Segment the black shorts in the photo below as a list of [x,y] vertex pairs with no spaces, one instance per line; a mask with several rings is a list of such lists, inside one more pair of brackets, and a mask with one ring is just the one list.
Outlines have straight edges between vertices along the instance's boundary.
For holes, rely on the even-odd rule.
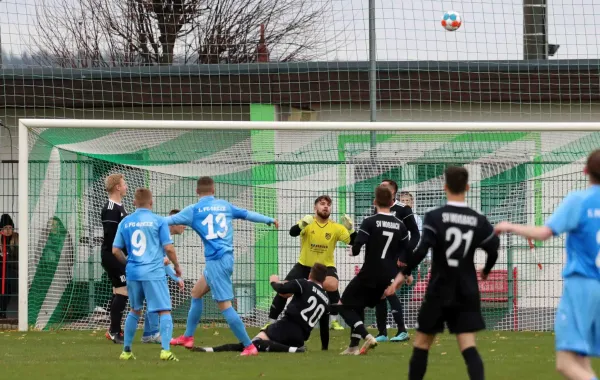
[[115,288],[126,287],[126,282],[125,265],[119,262],[115,256],[111,254],[102,254],[102,258],[101,263],[111,282],[113,287]]
[[304,344],[304,338],[302,329],[295,323],[285,319],[281,319],[271,324],[264,330],[263,330],[270,340],[282,344],[293,347],[302,347]]
[[475,332],[485,329],[485,323],[481,311],[480,301],[478,297],[474,297],[460,301],[450,306],[446,306],[443,301],[435,298],[426,296],[419,311],[417,322],[417,331],[430,335],[441,333],[444,331],[444,323],[447,326],[451,334],[457,334]]
[[370,308],[374,307],[380,302],[383,295],[389,284],[369,284],[359,277],[354,277],[346,287],[341,297],[341,303],[346,306],[360,308],[370,307]]
[[[292,268],[284,280],[289,281],[297,279],[308,279],[312,267],[302,265],[301,263],[296,263]],[[331,276],[339,280],[336,267],[330,266],[332,267],[327,267],[327,276]]]

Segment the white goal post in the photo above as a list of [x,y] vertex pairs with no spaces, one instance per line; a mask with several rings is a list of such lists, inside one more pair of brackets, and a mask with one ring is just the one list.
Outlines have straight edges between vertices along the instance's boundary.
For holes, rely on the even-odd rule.
[[[21,119],[19,123],[18,209],[19,253],[19,330],[59,328],[101,328],[105,323],[103,307],[107,286],[97,262],[97,246],[89,242],[98,236],[97,206],[103,198],[101,175],[124,171],[129,185],[150,187],[155,195],[156,213],[163,214],[193,202],[192,182],[202,172],[217,178],[221,196],[248,209],[282,215],[285,231],[304,214],[312,212],[312,198],[321,193],[331,193],[334,200],[334,217],[342,213],[353,213],[358,224],[369,208],[373,186],[384,177],[394,176],[402,190],[410,192],[415,199],[415,209],[419,215],[442,201],[440,169],[449,164],[465,165],[470,170],[473,194],[468,201],[495,222],[505,219],[538,224],[548,215],[568,191],[586,186],[580,165],[590,151],[600,147],[600,122],[268,122]],[[506,275],[486,299],[488,328],[548,330],[559,295],[562,249],[539,246],[533,252],[518,238],[506,238],[498,267]],[[248,324],[257,325],[266,320],[264,308],[271,294],[264,283],[267,270],[284,275],[298,258],[298,242],[283,234],[241,223],[236,241],[236,270],[234,280],[240,289],[237,305]],[[198,238],[188,231],[179,242],[190,280],[195,280],[203,261]],[[339,248],[336,257],[342,288],[361,261],[347,258]],[[418,304],[418,284],[402,296],[411,321]],[[186,294],[176,294],[178,307],[185,303]],[[538,286],[549,281],[555,285]],[[537,264],[545,263],[542,271]]]

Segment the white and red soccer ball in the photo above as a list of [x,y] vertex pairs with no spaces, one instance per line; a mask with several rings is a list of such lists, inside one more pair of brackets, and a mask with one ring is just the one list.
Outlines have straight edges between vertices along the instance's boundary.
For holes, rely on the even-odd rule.
[[454,11],[447,11],[443,16],[441,22],[442,26],[448,31],[455,31],[461,27],[462,21],[459,13]]

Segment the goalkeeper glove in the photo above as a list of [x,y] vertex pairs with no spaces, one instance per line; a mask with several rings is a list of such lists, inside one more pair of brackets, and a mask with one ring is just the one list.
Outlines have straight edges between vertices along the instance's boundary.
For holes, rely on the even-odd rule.
[[353,226],[353,221],[351,217],[346,214],[344,214],[341,218],[341,223],[349,232],[351,235],[354,231]]
[[313,222],[313,216],[311,215],[305,215],[298,223],[298,224],[302,231],[306,227]]

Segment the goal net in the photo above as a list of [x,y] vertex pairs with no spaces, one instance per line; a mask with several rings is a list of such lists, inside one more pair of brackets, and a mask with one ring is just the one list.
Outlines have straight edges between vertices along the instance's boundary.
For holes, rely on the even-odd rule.
[[[27,274],[21,302],[20,325],[35,329],[98,329],[107,327],[111,285],[100,264],[102,233],[100,211],[107,198],[103,179],[112,172],[124,174],[130,190],[123,202],[128,211],[133,212],[132,196],[136,187],[148,187],[154,194],[154,211],[162,216],[196,202],[195,181],[201,175],[215,178],[217,195],[238,206],[279,218],[280,230],[243,221],[234,221],[235,257],[234,281],[235,306],[249,327],[264,325],[273,294],[267,278],[275,272],[284,277],[299,257],[299,241],[287,232],[304,215],[313,213],[313,200],[320,194],[332,196],[334,221],[346,212],[354,217],[356,226],[371,212],[374,188],[385,178],[396,180],[405,196],[409,193],[418,221],[428,209],[444,203],[443,170],[449,164],[467,167],[470,175],[469,205],[483,212],[493,224],[503,220],[541,225],[568,192],[587,186],[581,167],[588,153],[600,145],[600,134],[592,129],[600,125],[586,123],[589,132],[570,123],[562,133],[556,124],[464,123],[376,123],[363,123],[145,122],[72,120],[21,120],[21,161],[20,192],[28,195],[28,201],[21,200],[20,225],[27,239],[21,262]],[[560,274],[564,260],[564,241],[561,237],[533,246],[520,237],[502,237],[500,256],[491,279],[480,285],[487,328],[503,330],[551,330],[562,285]],[[170,285],[175,323],[185,323],[190,300],[189,291],[204,268],[203,246],[198,236],[189,229],[174,238],[187,289],[182,293],[172,281]],[[429,269],[427,260],[414,272],[416,283],[397,292],[404,304],[407,327],[413,327]],[[335,253],[341,292],[360,267],[364,256],[349,257],[347,247],[339,245]],[[223,318],[213,302],[206,302],[201,324],[221,323]],[[485,262],[485,253],[476,254],[477,266]],[[367,324],[375,324],[372,310],[367,317]]]

